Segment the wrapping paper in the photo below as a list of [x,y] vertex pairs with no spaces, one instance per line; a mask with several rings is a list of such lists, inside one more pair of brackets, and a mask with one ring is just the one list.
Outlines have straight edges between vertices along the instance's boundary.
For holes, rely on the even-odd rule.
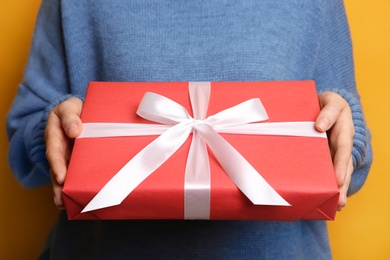
[[[305,136],[275,135],[272,127],[268,134],[240,134],[224,133],[219,128],[219,135],[238,151],[287,204],[255,205],[237,186],[228,176],[209,147],[209,193],[205,212],[204,205],[196,206],[197,201],[186,195],[191,188],[185,187],[188,158],[192,138],[198,138],[194,130],[181,146],[159,167],[131,191],[119,204],[85,212],[85,208],[121,168],[148,145],[158,138],[160,134],[135,136],[112,136],[77,138],[75,144],[63,192],[65,205],[70,219],[193,219],[261,219],[284,220],[311,219],[333,219],[337,208],[338,192],[326,138]],[[313,123],[319,111],[319,107],[314,82],[310,81],[295,82],[215,82],[211,83],[207,114],[200,117],[207,117],[254,98],[259,98],[268,115],[263,124],[288,124],[277,127],[288,128],[289,133],[293,122]],[[118,123],[146,124],[151,126],[157,123],[138,117],[137,112],[146,92],[153,92],[175,101],[192,114],[194,104],[190,99],[187,82],[162,83],[112,83],[92,82],[89,87],[83,109],[82,119],[86,126],[91,123],[114,123],[109,129],[114,132]],[[107,193],[110,195],[118,193],[116,188]],[[167,130],[175,124],[168,124]],[[251,124],[256,128],[260,124]],[[162,110],[167,109],[165,105]]]

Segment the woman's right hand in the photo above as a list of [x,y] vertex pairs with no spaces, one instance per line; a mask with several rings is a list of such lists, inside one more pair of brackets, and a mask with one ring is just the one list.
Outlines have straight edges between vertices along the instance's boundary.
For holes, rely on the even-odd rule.
[[46,154],[50,167],[50,171],[53,187],[55,205],[60,209],[64,209],[62,198],[62,189],[66,174],[74,139],[79,136],[82,130],[82,123],[80,116],[82,110],[83,102],[80,98],[73,97],[57,105],[49,114],[45,131]]

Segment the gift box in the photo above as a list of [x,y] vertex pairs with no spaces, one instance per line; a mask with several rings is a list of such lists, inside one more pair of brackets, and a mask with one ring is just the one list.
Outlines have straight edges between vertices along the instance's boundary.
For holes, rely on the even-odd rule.
[[69,219],[185,219],[242,220],[274,220],[293,221],[301,219],[317,219],[332,220],[335,216],[339,195],[326,135],[314,130],[314,122],[320,110],[314,81],[283,81],[277,82],[146,82],[140,83],[90,82],[82,110],[83,132],[75,141],[63,190],[63,198]]

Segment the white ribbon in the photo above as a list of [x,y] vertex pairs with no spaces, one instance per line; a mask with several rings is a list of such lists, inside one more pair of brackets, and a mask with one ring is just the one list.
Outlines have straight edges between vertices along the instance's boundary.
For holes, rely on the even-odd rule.
[[302,136],[326,138],[326,134],[315,131],[314,122],[253,123],[269,119],[266,112],[259,98],[251,99],[206,118],[210,92],[210,82],[190,82],[189,85],[191,105],[194,112],[194,118],[192,118],[183,106],[163,96],[154,93],[146,92],[136,113],[144,118],[161,124],[91,123],[84,123],[83,131],[79,138],[87,138],[125,136],[160,135],[137,154],[120,170],[111,179],[88,204],[81,212],[86,212],[120,204],[135,188],[166,161],[187,139],[192,132],[193,136],[188,156],[185,177],[185,219],[208,219],[210,214],[210,170],[206,142],[225,172],[238,188],[256,205],[268,205],[289,206],[290,204],[281,197],[247,161],[240,153],[217,133]]

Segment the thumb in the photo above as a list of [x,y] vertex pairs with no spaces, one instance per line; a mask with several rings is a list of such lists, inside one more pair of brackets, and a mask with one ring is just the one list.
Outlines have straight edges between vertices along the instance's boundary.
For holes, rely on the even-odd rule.
[[65,102],[61,103],[58,107],[57,114],[61,122],[62,127],[69,138],[76,138],[81,133],[82,129],[82,122],[80,118],[80,116],[82,108],[82,102],[83,101],[78,98],[70,98]]
[[335,93],[329,92],[323,92],[319,97],[320,104],[321,110],[316,119],[315,126],[317,130],[321,132],[325,132],[329,130],[335,123],[339,118],[342,111],[346,105],[346,103],[344,99]]

